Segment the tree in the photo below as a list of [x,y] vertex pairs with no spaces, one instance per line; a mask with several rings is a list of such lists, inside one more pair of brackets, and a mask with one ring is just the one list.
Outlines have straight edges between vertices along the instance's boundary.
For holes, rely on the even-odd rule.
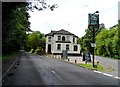
[[46,1],[48,0],[38,0],[31,2],[32,1],[28,1],[29,4],[28,9],[31,9],[29,10],[34,11],[34,9],[38,9],[36,10],[41,11],[47,9],[51,9],[49,10],[54,11],[54,9],[58,7],[57,4],[53,4],[51,5]]
[[[45,38],[45,35],[38,31],[33,31],[32,33],[28,34],[28,37],[27,37],[26,49],[29,51],[30,51],[31,49],[34,49],[35,52],[35,49],[38,49],[36,50],[37,51],[39,50],[40,52],[45,53],[45,47],[46,47],[46,38]],[[39,49],[40,49],[40,50]]]
[[15,3],[11,2],[12,3],[8,2],[10,3],[6,2],[3,2],[2,5],[3,12],[2,13],[3,16],[2,21],[2,27],[3,25],[2,30],[2,50],[3,54],[9,53],[9,52],[13,51],[17,51],[21,49],[23,47],[24,47],[26,36],[26,31],[28,31],[31,29],[29,28],[30,22],[28,20],[29,16],[30,17],[28,13],[27,14],[27,10],[26,6],[29,5],[25,2],[13,2]]
[[114,27],[112,27],[108,30],[106,29],[102,29],[102,30],[96,37],[96,45],[95,52],[97,55],[108,56],[106,57],[116,58],[120,58],[118,54],[118,50],[120,50],[116,47],[118,47],[118,28]]
[[32,10],[32,12],[35,8],[36,9],[40,11],[42,10],[49,9],[52,11],[56,8],[57,8],[57,4],[50,5],[46,2],[48,1],[42,0],[36,0],[38,1],[28,2],[29,1],[23,2],[3,2],[2,5],[2,16],[3,14],[2,23],[2,53],[4,54],[8,54],[8,53],[13,51],[17,51],[21,49],[25,49],[24,48],[27,42],[26,40],[27,36],[26,32],[32,31],[30,29],[30,22],[28,20],[30,16],[29,15],[27,12],[28,10]]

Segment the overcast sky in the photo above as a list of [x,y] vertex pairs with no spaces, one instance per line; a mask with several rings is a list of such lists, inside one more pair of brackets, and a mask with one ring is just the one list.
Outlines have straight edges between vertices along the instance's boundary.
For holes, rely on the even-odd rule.
[[116,24],[117,24],[118,16],[118,3],[120,0],[49,0],[50,2],[50,4],[55,3],[57,3],[59,7],[57,8],[53,11],[48,10],[42,11],[38,11],[30,12],[29,10],[30,16],[31,16],[29,20],[31,23],[31,30],[35,31],[39,31],[45,34],[49,33],[52,30],[57,30],[64,29],[69,31],[80,37],[81,37],[85,34],[85,30],[88,26],[88,13],[94,13],[95,11],[99,11],[99,21],[100,23],[104,23],[106,28],[108,28]]

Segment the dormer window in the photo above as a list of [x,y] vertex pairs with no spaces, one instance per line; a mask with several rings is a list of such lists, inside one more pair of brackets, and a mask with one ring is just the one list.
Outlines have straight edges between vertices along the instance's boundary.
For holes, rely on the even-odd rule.
[[63,36],[62,39],[62,41],[65,41],[65,36]]
[[61,41],[61,36],[58,36],[58,41]]

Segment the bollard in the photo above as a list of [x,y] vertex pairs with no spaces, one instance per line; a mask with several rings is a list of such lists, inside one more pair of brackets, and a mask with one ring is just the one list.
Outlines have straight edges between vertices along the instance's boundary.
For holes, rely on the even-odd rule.
[[97,61],[97,65],[99,65],[99,61]]
[[75,63],[77,63],[77,60],[75,60]]
[[85,64],[87,64],[87,62],[89,61],[85,60]]
[[67,60],[70,61],[70,59]]

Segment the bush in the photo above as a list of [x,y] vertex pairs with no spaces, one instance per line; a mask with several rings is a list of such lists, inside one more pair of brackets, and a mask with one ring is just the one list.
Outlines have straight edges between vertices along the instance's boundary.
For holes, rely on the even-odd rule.
[[36,48],[34,53],[37,54],[42,54],[42,48],[41,47],[37,47],[37,50]]
[[30,49],[32,50],[28,53],[34,53],[36,51],[34,49]]

